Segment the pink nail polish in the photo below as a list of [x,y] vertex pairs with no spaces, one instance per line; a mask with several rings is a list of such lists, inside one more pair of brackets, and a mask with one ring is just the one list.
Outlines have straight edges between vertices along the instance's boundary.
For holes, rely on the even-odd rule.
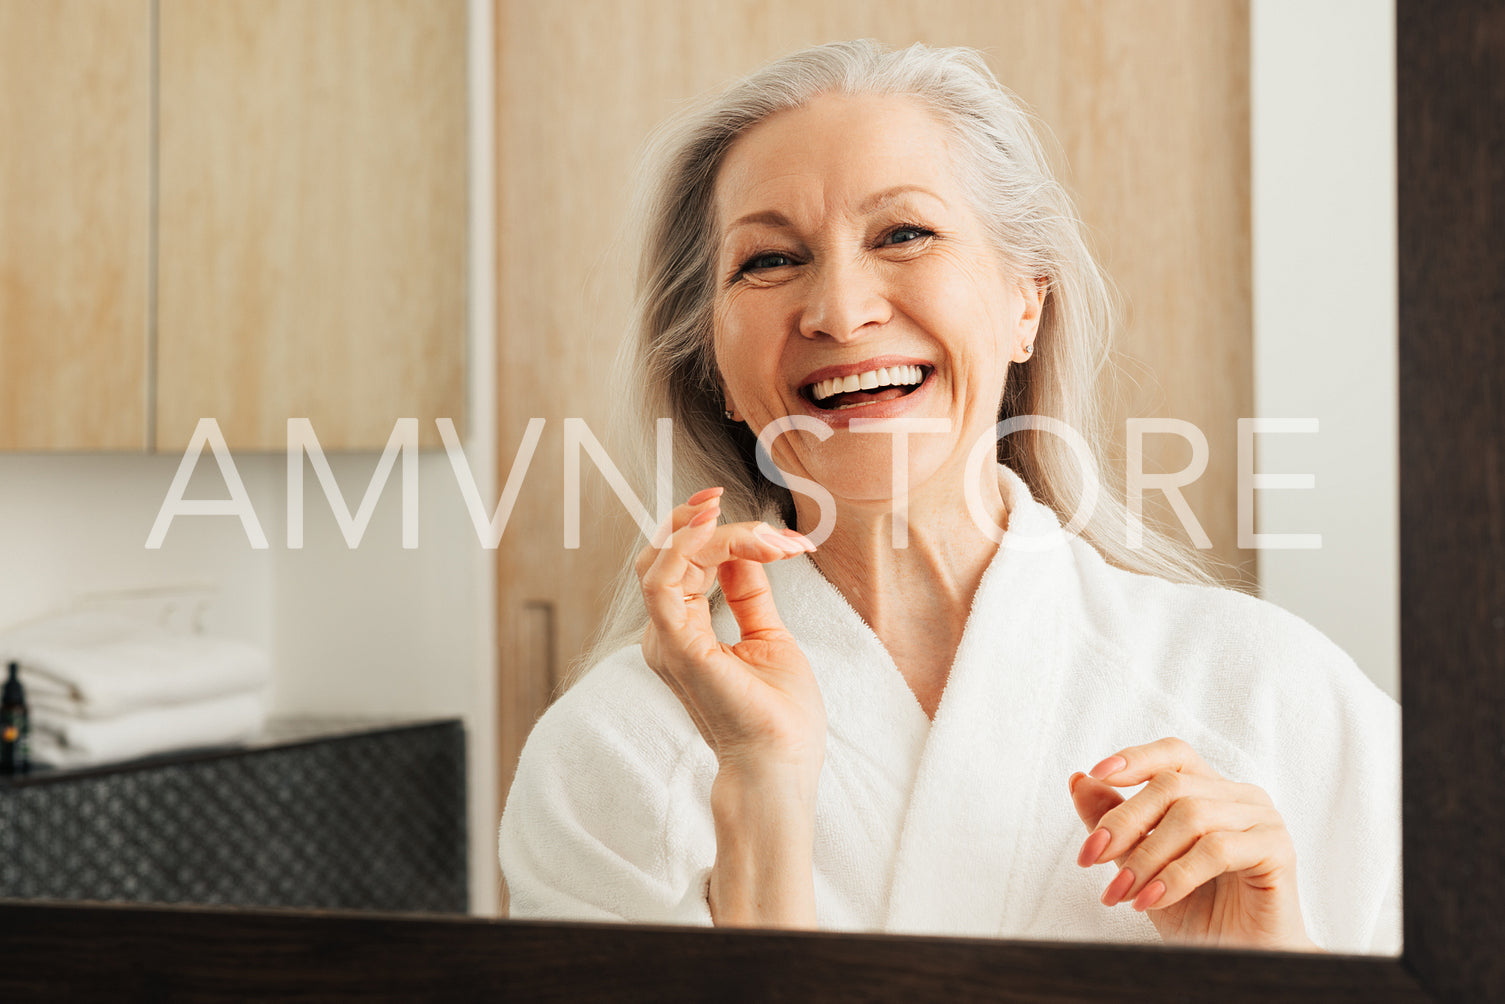
[[1111,841],[1111,833],[1105,828],[1098,828],[1085,841],[1078,856],[1077,863],[1082,867],[1088,867],[1097,863],[1103,852]]
[[1082,772],[1075,772],[1069,777],[1068,786],[1069,793],[1074,794],[1074,790],[1079,780],[1086,775]]
[[699,527],[716,520],[719,515],[719,506],[701,512],[691,519],[688,525],[691,527]]
[[687,500],[687,504],[691,506],[699,505],[711,499],[719,496],[723,493],[724,489],[720,487],[710,487],[697,492]]
[[1092,768],[1089,773],[1093,778],[1101,780],[1122,770],[1127,766],[1127,761],[1121,756],[1115,755],[1105,759]]
[[815,545],[811,541],[796,530],[786,528],[781,531],[786,537],[800,545],[801,551],[810,552],[815,551]]
[[1121,870],[1105,890],[1101,902],[1106,906],[1113,906],[1120,902],[1134,884],[1134,874],[1126,868]]
[[1145,887],[1136,898],[1133,903],[1133,909],[1142,912],[1151,908],[1162,898],[1167,890],[1163,882],[1156,880]]

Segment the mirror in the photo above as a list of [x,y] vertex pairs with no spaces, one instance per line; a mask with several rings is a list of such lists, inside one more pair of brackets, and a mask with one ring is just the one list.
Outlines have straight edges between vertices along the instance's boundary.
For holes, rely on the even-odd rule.
[[[1172,10],[1073,14],[1059,7],[1019,4],[982,12],[855,5],[764,12],[757,29],[667,5],[631,15],[611,8],[585,23],[576,13],[503,5],[497,26],[497,240],[495,261],[478,240],[472,265],[474,330],[494,313],[500,341],[472,338],[469,457],[489,506],[510,467],[530,416],[547,416],[551,438],[568,416],[605,431],[599,384],[621,325],[626,272],[610,253],[632,149],[676,103],[776,54],[817,39],[865,36],[985,46],[1001,78],[1038,109],[1061,141],[1088,224],[1101,232],[1107,267],[1129,297],[1132,368],[1144,397],[1138,413],[1185,418],[1204,427],[1215,454],[1204,484],[1187,491],[1193,507],[1236,574],[1287,594],[1269,593],[1326,629],[1379,677],[1395,631],[1373,632],[1374,615],[1320,607],[1345,540],[1377,564],[1357,580],[1376,589],[1364,610],[1394,610],[1394,559],[1365,546],[1387,537],[1382,512],[1363,525],[1308,506],[1333,488],[1369,499],[1393,498],[1394,487],[1357,484],[1324,464],[1394,454],[1393,440],[1338,437],[1335,419],[1395,404],[1332,405],[1331,388],[1347,382],[1373,390],[1394,376],[1323,378],[1310,350],[1312,329],[1264,321],[1299,294],[1300,258],[1260,235],[1307,222],[1330,249],[1335,227],[1312,224],[1311,207],[1335,204],[1314,185],[1299,204],[1280,187],[1245,220],[1229,192],[1283,177],[1278,151],[1309,150],[1314,138],[1275,137],[1246,172],[1238,89],[1219,92],[1232,105],[1201,106],[1202,91],[1177,76],[1143,97],[1102,81],[1149,86],[1142,68],[1164,69],[1166,48],[1197,54],[1198,72],[1237,70],[1251,40],[1238,32],[1243,6],[1209,7],[1194,25]],[[278,665],[278,708],[288,712],[372,716],[462,716],[470,734],[471,905],[484,913],[496,890],[492,829],[516,749],[597,617],[577,600],[609,582],[631,529],[615,498],[601,489],[579,553],[559,545],[558,439],[546,438],[495,559],[481,549],[445,454],[426,453],[420,464],[419,548],[403,550],[395,485],[383,494],[361,547],[351,551],[309,478],[305,548],[286,549],[284,456],[235,453],[235,460],[273,547],[253,552],[235,520],[176,522],[158,555],[141,548],[181,457],[3,456],[0,472],[13,487],[10,553],[33,574],[0,593],[0,619],[10,624],[87,594],[214,580],[208,629],[267,643]],[[1274,439],[1261,469],[1317,473],[1319,492],[1261,497],[1259,519],[1268,528],[1323,532],[1322,552],[1249,555],[1236,547],[1235,504],[1211,485],[1230,482],[1237,439],[1227,419],[1250,414],[1320,417],[1319,451],[1303,454]],[[1207,154],[1229,171],[1204,196],[1214,211],[1167,218],[1156,200],[1125,210],[1115,200],[1148,187],[1160,201],[1179,192],[1144,183],[1145,159],[1124,153],[1132,139],[1148,159],[1171,130],[1151,130],[1142,117],[1179,101],[1220,129]],[[1350,11],[1334,12],[1326,34],[1306,14],[1300,34],[1258,21],[1278,8],[1256,9],[1253,74],[1254,129],[1292,127],[1288,117],[1260,100],[1288,100],[1259,66],[1276,66],[1293,93],[1295,70],[1320,62],[1258,49],[1299,36],[1358,60]],[[1184,262],[1222,278],[1186,299],[1137,236],[1168,227]],[[1179,393],[1202,377],[1181,370],[1211,330],[1238,374],[1231,392],[1197,387],[1183,408]],[[330,458],[347,506],[353,510],[377,460],[369,453]],[[1300,384],[1271,400],[1262,374],[1292,375],[1280,335],[1307,346]],[[1224,257],[1207,262],[1195,250],[1213,216],[1234,234]],[[187,498],[217,498],[223,483],[206,457]],[[471,9],[472,54],[487,47],[489,10]],[[1350,316],[1343,323],[1360,339],[1394,322]],[[570,171],[599,164],[621,168],[586,186]],[[502,673],[492,678],[493,620],[503,624]],[[1174,163],[1197,131],[1186,125],[1163,152]],[[528,392],[546,379],[555,387],[542,410]],[[1346,170],[1333,169],[1340,194],[1358,199]],[[1101,105],[1107,92],[1118,94],[1131,121]],[[1340,236],[1372,250],[1371,234],[1354,227]],[[1158,340],[1156,316],[1173,318],[1177,333]],[[1388,36],[1361,33],[1374,51],[1389,52]],[[1333,79],[1367,79],[1386,94],[1385,81],[1333,69]],[[1369,119],[1333,110],[1329,119],[1354,125]],[[1384,203],[1389,180],[1365,176]],[[499,277],[494,307],[487,299],[492,263]],[[1160,461],[1174,472],[1185,460],[1169,450]],[[538,206],[558,207],[539,231]],[[473,203],[473,215],[485,216],[488,194]],[[1372,659],[1356,649],[1380,639]],[[1395,425],[1375,416],[1368,431]],[[1363,290],[1370,272],[1348,278]]]
[[1478,98],[1500,84],[1499,44],[1473,4],[1400,1],[1398,7],[1403,394],[1403,635],[1405,664],[1427,670],[1406,675],[1407,952],[1398,960],[1120,949],[1010,942],[712,933],[603,925],[504,923],[4,905],[26,965],[7,970],[0,982],[34,997],[63,986],[82,992],[144,995],[168,987],[185,997],[297,995],[315,984],[326,994],[401,999],[494,987],[517,995],[615,999],[702,998],[728,986],[825,999],[901,999],[940,993],[953,1000],[992,1000],[1002,991],[1050,1000],[1135,1000],[1210,995],[1228,1001],[1359,999],[1385,1001],[1500,998],[1505,982],[1498,954],[1500,871],[1480,865],[1494,860],[1501,810],[1492,795],[1501,766],[1492,741],[1505,701],[1496,658],[1498,626],[1480,595],[1498,596],[1499,536],[1479,532],[1505,516],[1478,458],[1498,452],[1499,402],[1488,392],[1500,363],[1475,294],[1501,271],[1498,208],[1480,215],[1478,198],[1488,191],[1488,171],[1460,178],[1457,164],[1491,164],[1504,151],[1499,121]]

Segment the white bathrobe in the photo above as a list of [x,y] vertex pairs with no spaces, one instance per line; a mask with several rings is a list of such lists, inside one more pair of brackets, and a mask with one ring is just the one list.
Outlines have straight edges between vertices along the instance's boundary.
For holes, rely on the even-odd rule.
[[[1297,850],[1299,894],[1309,936],[1329,951],[1395,953],[1400,949],[1399,709],[1332,642],[1303,621],[1269,604],[1230,590],[1174,584],[1112,568],[1089,545],[1063,534],[1055,517],[1005,468],[1001,471],[1011,515],[1003,543],[982,579],[934,721],[929,720],[875,634],[804,556],[767,566],[779,612],[814,667],[828,716],[827,752],[818,787],[814,866],[817,919],[823,930],[1153,943],[1159,938],[1147,915],[1097,901],[1117,867],[1079,868],[1074,859],[1087,834],[1068,793],[1068,778],[1119,749],[1171,736],[1183,738],[1222,776],[1264,787],[1285,819]],[[716,849],[708,798],[717,763],[677,699],[631,646],[596,666],[542,717],[526,744],[500,825],[500,858],[514,917],[710,924],[705,892]],[[715,619],[719,636],[735,640],[736,626],[723,607]]]

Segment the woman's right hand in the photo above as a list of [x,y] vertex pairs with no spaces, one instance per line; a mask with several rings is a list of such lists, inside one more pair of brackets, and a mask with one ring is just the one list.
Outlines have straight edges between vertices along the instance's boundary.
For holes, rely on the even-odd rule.
[[[656,541],[638,555],[636,567],[650,619],[641,643],[645,660],[676,694],[719,761],[710,799],[716,838],[716,857],[705,893],[713,922],[718,925],[812,928],[816,923],[813,864],[816,787],[824,758],[826,721],[821,695],[808,662],[779,617],[762,564],[814,550],[806,537],[751,522],[717,526],[721,488],[699,492],[675,510]],[[733,646],[721,643],[713,631],[705,588],[718,579],[741,636]]]
[[[775,777],[801,785],[811,797],[824,756],[826,722],[822,698],[807,659],[779,618],[762,564],[813,551],[815,546],[799,534],[749,522],[718,525],[721,488],[702,490],[674,510],[656,540],[638,554],[635,565],[650,620],[641,641],[645,661],[676,694],[719,763],[718,785],[734,779],[754,783]],[[735,645],[722,644],[713,631],[705,590],[717,579],[742,636]]]

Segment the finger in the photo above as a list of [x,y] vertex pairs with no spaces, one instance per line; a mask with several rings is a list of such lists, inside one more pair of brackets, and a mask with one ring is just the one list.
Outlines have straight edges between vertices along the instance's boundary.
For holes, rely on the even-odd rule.
[[1133,786],[1144,782],[1157,773],[1171,771],[1215,777],[1219,776],[1185,741],[1175,738],[1165,738],[1145,745],[1128,747],[1104,759],[1088,772],[1091,777],[1118,786]]
[[[704,647],[705,639],[700,637],[698,646],[693,644],[698,639],[686,631],[692,614],[708,622],[708,613],[704,603],[693,605],[685,602],[685,594],[699,591],[700,582],[686,584],[686,575],[692,568],[691,554],[706,544],[716,532],[717,508],[705,508],[671,536],[668,547],[655,553],[655,559],[640,576],[641,591],[652,625],[657,629],[659,640],[686,655],[693,649]],[[697,569],[694,577],[703,581],[703,574]]]
[[1262,803],[1248,799],[1248,792],[1259,790],[1251,786],[1216,778],[1165,771],[1153,776],[1141,790],[1104,814],[1097,823],[1098,830],[1107,830],[1110,835],[1106,842],[1100,841],[1100,852],[1093,863],[1117,859],[1127,853],[1159,825],[1172,806],[1180,800],[1191,798],[1268,805],[1268,800]]
[[[667,547],[671,535],[686,526],[695,515],[713,502],[719,507],[721,497],[724,493],[724,488],[717,486],[700,490],[691,496],[681,505],[674,508],[669,515],[656,529],[645,551],[656,551]],[[638,568],[639,577],[646,568],[645,565]],[[639,560],[643,559],[640,552]]]
[[1078,854],[1078,864],[1085,867],[1096,863],[1111,836],[1111,832],[1098,828],[1099,820],[1108,812],[1124,802],[1124,797],[1116,789],[1079,772],[1071,776],[1069,786],[1074,806],[1083,823],[1091,833]]
[[655,531],[654,539],[638,553],[633,564],[635,572],[641,580],[663,552],[672,542],[673,534],[685,529],[693,519],[710,511],[719,512],[720,500],[720,489],[708,489],[691,497],[701,499],[693,504],[687,503],[671,511],[670,517]]
[[718,486],[700,490],[689,497],[685,502],[671,510],[667,519],[659,527],[652,545],[660,549],[667,546],[668,537],[674,532],[684,528],[697,513],[710,505],[714,501],[718,507],[725,489]]
[[1083,824],[1090,830],[1094,829],[1104,814],[1124,801],[1125,797],[1111,786],[1099,782],[1082,772],[1077,772],[1071,775],[1068,783],[1074,806]]
[[729,561],[746,560],[762,563],[776,561],[813,551],[815,546],[802,536],[776,530],[764,523],[741,522],[721,526],[705,541],[686,554],[690,564],[705,574],[705,579],[709,580],[721,565]]
[[1283,826],[1258,825],[1243,831],[1220,830],[1205,834],[1183,855],[1171,862],[1143,887],[1132,902],[1135,910],[1163,909],[1174,905],[1201,886],[1225,873],[1241,872],[1272,877],[1288,864],[1292,856],[1289,834]]
[[[814,543],[796,531],[788,528],[775,529],[767,524],[761,522],[752,525],[750,531],[753,539],[764,545],[768,545],[778,549],[785,556],[793,556],[813,552],[817,549]],[[757,560],[751,553],[747,557]]]
[[1133,899],[1172,862],[1182,857],[1205,835],[1219,831],[1244,831],[1260,825],[1280,825],[1280,817],[1273,809],[1241,803],[1198,798],[1186,798],[1175,803],[1153,831],[1121,858],[1119,870],[1104,892],[1102,902],[1107,906]]
[[785,633],[785,628],[776,608],[767,576],[761,564],[750,560],[733,560],[722,564],[718,571],[719,582],[729,610],[738,624],[741,639],[756,640],[772,635]]
[[[665,640],[687,653],[700,652],[716,641],[709,629],[708,606],[696,596],[716,575],[718,568],[726,562],[740,559],[758,562],[776,561],[812,550],[814,545],[801,536],[780,533],[763,523],[740,523],[717,527],[714,522],[719,512],[715,498],[711,500],[680,530],[671,535],[669,547],[657,552],[644,550],[654,558],[640,576],[644,600],[652,620],[666,636]],[[692,621],[705,630],[690,634],[685,629]]]

